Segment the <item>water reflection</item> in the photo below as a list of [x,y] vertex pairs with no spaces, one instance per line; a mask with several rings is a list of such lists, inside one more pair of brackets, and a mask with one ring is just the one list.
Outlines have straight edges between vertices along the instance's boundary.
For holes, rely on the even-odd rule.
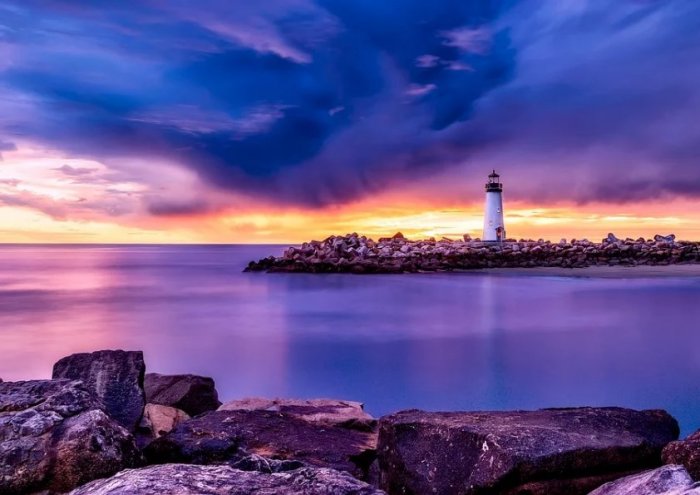
[[0,248],[0,377],[7,379],[49,377],[53,361],[69,353],[114,347],[144,349],[149,369],[165,373],[190,372],[215,376],[222,397],[261,396],[340,397],[364,401],[374,415],[408,407],[432,409],[499,409],[592,404],[667,408],[680,419],[685,431],[700,427],[700,353],[696,321],[700,321],[700,281],[693,279],[610,280],[494,276],[479,274],[407,276],[332,276],[243,274],[240,270],[248,260],[269,254],[270,247],[240,246],[131,247],[7,246]]

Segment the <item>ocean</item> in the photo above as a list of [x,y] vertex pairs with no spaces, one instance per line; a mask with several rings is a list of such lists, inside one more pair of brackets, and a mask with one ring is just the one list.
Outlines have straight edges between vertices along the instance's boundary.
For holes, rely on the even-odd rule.
[[0,377],[6,380],[50,378],[52,364],[70,353],[119,348],[144,351],[148,372],[191,373],[213,376],[222,400],[246,397],[330,397],[364,402],[368,411],[377,416],[408,407],[435,410],[495,410],[592,405],[666,409],[678,419],[685,435],[700,427],[700,277],[583,278],[483,272],[370,276],[242,273],[247,261],[282,252],[283,246],[4,245],[0,247]]

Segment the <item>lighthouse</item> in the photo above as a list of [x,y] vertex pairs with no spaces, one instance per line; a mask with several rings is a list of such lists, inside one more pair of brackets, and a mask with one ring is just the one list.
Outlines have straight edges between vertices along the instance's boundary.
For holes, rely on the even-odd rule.
[[495,170],[488,176],[488,181],[485,185],[486,195],[484,217],[483,241],[503,241],[506,237],[506,235],[503,212],[503,202],[502,197],[503,185],[500,181],[500,177]]

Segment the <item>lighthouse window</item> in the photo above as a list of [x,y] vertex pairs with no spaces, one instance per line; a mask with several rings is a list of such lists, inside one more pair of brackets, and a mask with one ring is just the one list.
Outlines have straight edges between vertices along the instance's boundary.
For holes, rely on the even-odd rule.
[[497,210],[498,213],[501,213],[501,209],[499,207]]

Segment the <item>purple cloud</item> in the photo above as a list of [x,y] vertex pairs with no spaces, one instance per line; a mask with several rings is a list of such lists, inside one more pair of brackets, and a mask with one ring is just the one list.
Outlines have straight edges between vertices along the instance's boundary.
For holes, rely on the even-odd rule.
[[[195,6],[184,0],[97,2],[77,9],[68,0],[5,1],[0,8],[0,47],[12,55],[0,65],[0,88],[7,97],[0,97],[0,134],[13,142],[25,140],[61,150],[70,156],[96,159],[116,166],[132,158],[183,165],[217,189],[257,196],[272,203],[314,206],[342,203],[409,182],[447,174],[450,190],[467,186],[465,179],[496,166],[519,187],[510,190],[514,198],[543,201],[635,201],[672,195],[700,197],[700,128],[695,124],[700,104],[700,5],[693,0],[601,2],[519,1],[470,2],[438,0],[428,9],[423,1],[270,0],[265,2],[228,2],[208,0]],[[178,214],[209,209],[206,197],[182,203],[163,201],[145,205],[150,214]],[[89,175],[60,167],[63,174],[90,181]]]

